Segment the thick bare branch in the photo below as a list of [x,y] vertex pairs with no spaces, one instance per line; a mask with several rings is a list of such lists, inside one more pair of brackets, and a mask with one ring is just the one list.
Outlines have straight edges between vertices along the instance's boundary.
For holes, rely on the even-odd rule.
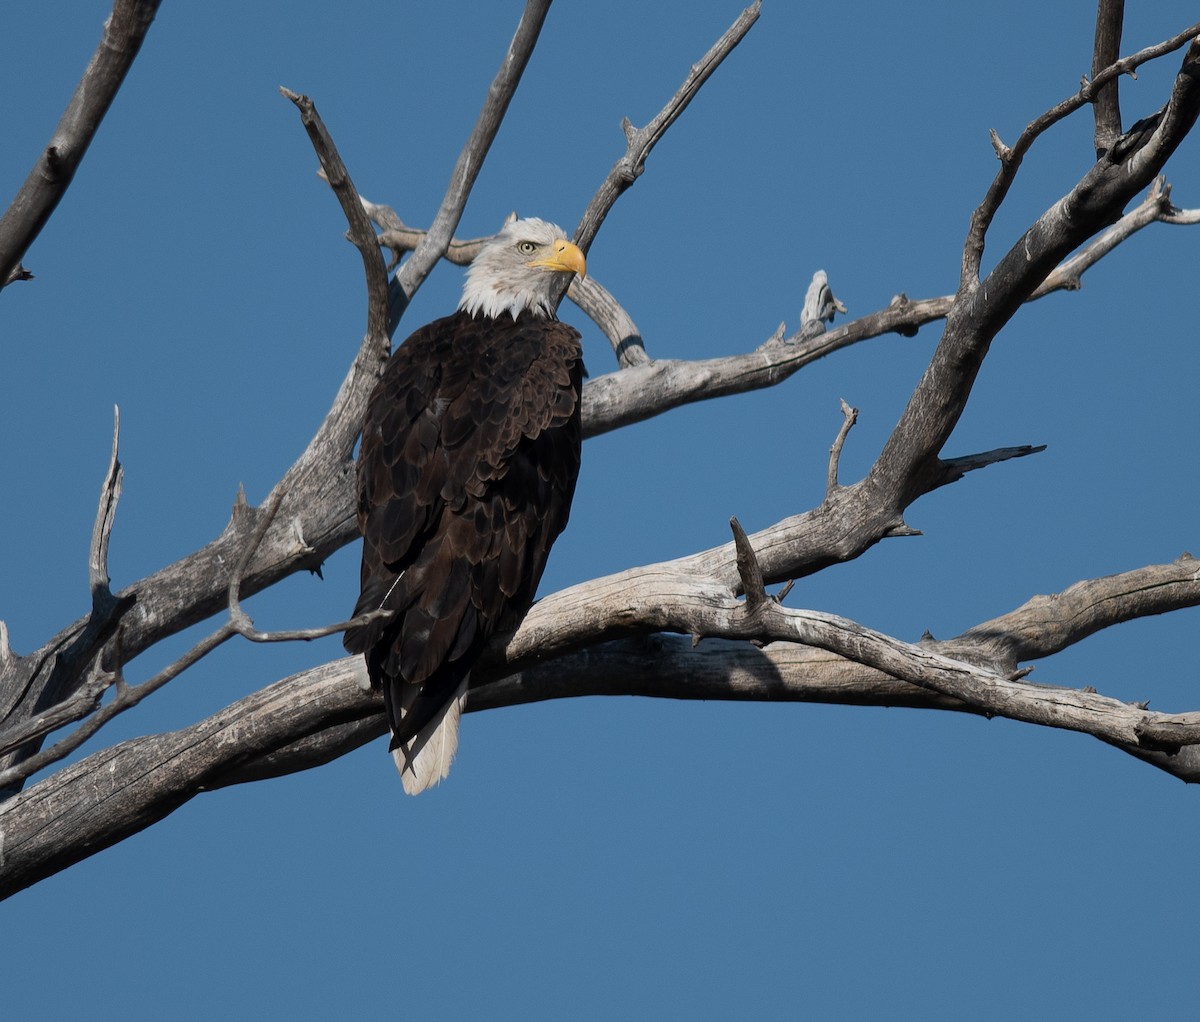
[[15,198],[0,220],[0,290],[15,280],[30,279],[32,275],[21,265],[21,260],[52,214],[68,188],[89,146],[138,53],[162,0],[116,0],[105,25],[102,38],[70,100],[47,147],[42,152]]
[[[1093,734],[1187,781],[1200,782],[1200,728],[1193,714],[1158,714],[1086,691],[1010,682],[1017,656],[1043,657],[1119,621],[1200,604],[1200,572],[1194,559],[1176,562],[1076,584],[1055,597],[1041,597],[948,641],[906,644],[831,616],[788,611],[767,599],[752,622],[729,590],[690,579],[672,608],[678,629],[715,628],[762,640],[777,631],[810,631],[825,644],[844,646],[849,658],[806,645],[776,641],[759,649],[747,642],[706,639],[697,649],[685,638],[652,634],[591,646],[586,652],[528,661],[553,610],[539,603],[508,646],[509,662],[492,662],[470,693],[469,711],[555,698],[615,694],[711,699],[793,701],[911,707],[1006,715]],[[341,659],[272,684],[187,729],[114,745],[37,783],[0,808],[0,831],[5,837],[0,897],[13,893],[161,819],[201,791],[315,767],[385,733],[381,697],[365,689],[362,659]],[[651,595],[632,612],[641,620],[630,622],[629,594],[614,588],[600,594],[590,610],[608,619],[614,632],[659,625],[658,606]],[[1179,749],[1171,756],[1157,750],[1164,743]]]
[[1170,204],[1170,187],[1162,176],[1154,180],[1142,202],[1123,216],[1113,225],[1055,268],[1030,297],[1036,299],[1057,290],[1075,290],[1082,286],[1083,273],[1123,242],[1146,226],[1156,222],[1176,222],[1171,218],[1177,213]]
[[[300,737],[331,725],[378,713],[380,700],[371,700],[356,684],[304,685],[288,678],[237,703],[237,712],[219,714],[180,731],[122,742],[61,770],[0,806],[0,896],[12,893],[158,821],[210,785],[210,778],[273,751],[281,733]],[[325,668],[343,680],[354,667],[348,659]],[[80,784],[90,785],[87,799],[79,796]],[[306,675],[315,680],[321,671]],[[88,842],[101,842],[88,850]]]

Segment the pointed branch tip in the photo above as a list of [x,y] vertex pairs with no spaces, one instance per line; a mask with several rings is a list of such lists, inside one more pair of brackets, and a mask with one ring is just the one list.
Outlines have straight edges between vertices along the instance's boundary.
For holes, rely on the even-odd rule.
[[753,612],[766,603],[768,599],[760,566],[757,557],[743,528],[736,517],[730,517],[730,525],[734,538],[737,567],[745,597],[747,611]]

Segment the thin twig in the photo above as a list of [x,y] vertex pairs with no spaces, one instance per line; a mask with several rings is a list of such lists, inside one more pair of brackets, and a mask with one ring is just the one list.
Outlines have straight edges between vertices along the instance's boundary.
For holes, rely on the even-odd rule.
[[851,406],[843,399],[839,399],[843,418],[843,422],[835,439],[831,446],[827,471],[826,496],[827,500],[839,486],[838,477],[840,458],[844,444],[850,431],[856,423],[859,410]]
[[349,630],[377,620],[391,618],[395,612],[391,610],[375,610],[348,620],[329,625],[303,629],[282,630],[267,632],[258,630],[240,604],[240,590],[245,573],[277,514],[283,498],[282,492],[277,492],[272,498],[260,516],[254,532],[249,539],[229,582],[228,591],[228,602],[231,627],[241,636],[256,643],[310,641]]
[[759,17],[761,0],[754,0],[691,70],[681,87],[656,116],[643,128],[635,129],[627,118],[622,122],[626,138],[626,152],[614,165],[589,203],[575,231],[574,240],[584,251],[588,251],[608,213],[622,193],[642,174],[648,156],[658,141],[688,105],[706,81],[744,37]]
[[446,251],[460,220],[469,195],[535,46],[552,0],[527,0],[522,16],[501,66],[492,82],[482,109],[452,171],[448,188],[428,233],[392,281],[389,334],[393,332],[409,300]]
[[59,729],[84,718],[96,710],[101,697],[114,683],[117,676],[109,672],[98,670],[80,686],[74,694],[30,719],[0,729],[0,757],[19,749],[27,743],[38,740]]
[[202,640],[162,671],[139,685],[126,687],[109,703],[101,707],[76,730],[53,745],[0,772],[0,790],[18,784],[73,752],[117,715],[131,708],[181,674],[237,633],[231,623],[227,622],[214,632]]
[[329,132],[310,98],[280,86],[280,92],[297,106],[304,126],[320,162],[324,178],[333,190],[349,224],[349,238],[359,251],[363,262],[368,301],[367,318],[367,333],[386,351],[388,336],[388,276],[375,234],[342,158]]

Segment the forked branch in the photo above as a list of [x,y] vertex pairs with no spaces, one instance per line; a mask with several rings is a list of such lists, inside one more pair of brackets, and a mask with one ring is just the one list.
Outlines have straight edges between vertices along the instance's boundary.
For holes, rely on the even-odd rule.
[[[982,202],[972,215],[967,239],[964,249],[959,292],[977,284],[987,231],[995,215],[1008,193],[1025,156],[1035,141],[1051,127],[1083,106],[1093,101],[1109,83],[1150,61],[1182,48],[1200,35],[1200,23],[1196,23],[1163,42],[1111,63],[1082,84],[1078,92],[1057,104],[1029,123],[1012,146],[1003,146],[993,131],[993,144],[997,149],[1001,165]],[[1109,112],[1106,128],[1113,123]]]

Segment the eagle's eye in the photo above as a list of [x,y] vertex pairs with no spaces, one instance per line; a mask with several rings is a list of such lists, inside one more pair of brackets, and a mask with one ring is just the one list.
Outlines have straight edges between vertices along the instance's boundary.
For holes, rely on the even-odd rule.
[[534,242],[527,240],[518,243],[517,248],[519,252],[525,255],[533,255],[537,250],[537,246]]

